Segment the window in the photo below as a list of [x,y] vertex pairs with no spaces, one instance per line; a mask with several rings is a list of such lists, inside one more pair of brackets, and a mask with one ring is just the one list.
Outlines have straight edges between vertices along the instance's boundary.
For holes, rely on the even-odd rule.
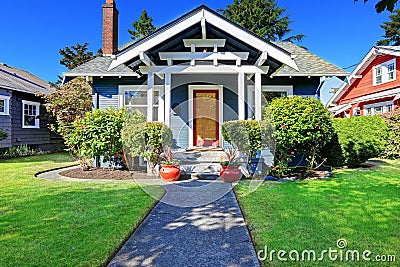
[[360,116],[361,114],[360,109],[361,108],[357,107],[353,109],[353,116]]
[[371,104],[365,105],[364,108],[364,115],[369,115],[382,114],[388,112],[393,111],[393,101],[385,101],[387,102],[382,102]]
[[375,70],[375,75],[376,83],[377,85],[382,83],[382,67],[377,67]]
[[22,128],[39,128],[39,114],[40,104],[41,103],[22,100],[23,111],[22,122]]
[[10,98],[11,97],[7,96],[0,95],[0,115],[9,115],[9,102]]
[[[135,109],[141,112],[145,116],[147,117],[147,97],[148,91],[147,86],[130,86],[123,89],[119,91],[122,96],[122,103],[121,107],[125,107],[131,109]],[[159,90],[155,89],[153,99],[153,121],[158,121],[158,114],[159,100],[160,94]]]
[[374,85],[378,85],[392,81],[396,80],[396,58],[391,60],[383,63],[374,67],[374,76],[373,83]]
[[392,63],[390,64],[389,64],[387,69],[388,71],[388,81],[396,80],[395,79],[395,65],[396,64]]
[[264,104],[269,103],[274,99],[277,98],[286,97],[292,95],[293,95],[293,87],[291,86],[262,86],[262,97],[263,95],[262,101],[262,105],[266,105]]

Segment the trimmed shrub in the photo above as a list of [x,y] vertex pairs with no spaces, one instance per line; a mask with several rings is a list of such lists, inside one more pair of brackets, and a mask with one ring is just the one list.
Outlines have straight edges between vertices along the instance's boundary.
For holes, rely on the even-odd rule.
[[395,159],[400,158],[400,109],[395,110],[397,111],[390,112],[383,115],[382,116],[388,128],[388,140],[385,151],[384,151],[382,156],[389,159]]
[[172,139],[173,137],[171,129],[167,126],[161,123],[157,122],[140,122],[140,115],[138,120],[132,120],[126,123],[122,132],[122,134],[124,149],[131,157],[141,156],[146,157],[153,171],[155,166],[159,161],[160,156],[166,147],[170,147],[172,144]]
[[235,120],[233,121],[228,121],[223,123],[222,128],[222,134],[225,141],[234,146],[240,151],[250,158],[255,158],[257,150],[262,149],[262,141],[261,137],[260,124],[258,121],[250,120]]
[[104,161],[111,160],[112,157],[123,157],[121,131],[123,126],[126,109],[118,109],[110,108],[106,110],[102,110],[98,109],[91,112],[86,113],[86,116],[73,122],[72,128],[68,130],[64,136],[65,142],[69,151],[74,155],[78,157],[81,163],[82,167],[89,167],[86,165],[90,165],[91,160],[98,156],[104,156]]
[[333,120],[333,125],[341,147],[345,165],[353,167],[363,163],[370,158],[380,156],[385,149],[387,141],[387,127],[383,119],[378,116],[360,116],[362,117],[342,118],[337,118]]
[[[304,98],[300,96],[295,96],[291,97],[274,99],[269,106],[272,113],[276,129],[276,142],[275,165],[287,166],[294,154],[304,154],[308,155],[309,168],[313,168],[317,165],[317,161],[321,150],[332,137],[332,120],[331,115],[328,110],[324,107],[320,101],[311,97]],[[270,116],[268,108],[264,108],[264,117]]]

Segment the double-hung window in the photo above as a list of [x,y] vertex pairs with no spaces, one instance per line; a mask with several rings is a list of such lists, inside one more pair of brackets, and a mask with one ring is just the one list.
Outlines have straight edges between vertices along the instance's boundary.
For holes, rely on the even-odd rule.
[[22,100],[22,128],[40,128],[39,122],[40,123],[39,119],[40,103],[36,102]]
[[388,61],[374,67],[374,76],[373,83],[375,86],[396,80],[396,59],[393,59]]
[[0,115],[9,115],[9,106],[10,98],[11,97],[7,96],[0,95]]
[[[147,86],[132,86],[122,87],[121,85],[120,93],[122,105],[120,104],[121,107],[125,107],[129,109],[136,110],[140,111],[144,116],[147,116],[148,98],[148,90]],[[153,121],[158,121],[158,115],[160,91],[156,87],[153,91]]]

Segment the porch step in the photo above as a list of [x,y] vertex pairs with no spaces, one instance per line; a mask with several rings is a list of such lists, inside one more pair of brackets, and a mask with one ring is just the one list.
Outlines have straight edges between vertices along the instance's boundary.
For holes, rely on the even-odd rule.
[[175,158],[181,161],[181,165],[197,164],[202,163],[215,163],[219,164],[220,162],[225,160],[225,152],[222,150],[199,151],[195,151],[177,150],[178,151],[174,151]]
[[182,164],[180,165],[181,171],[187,174],[194,175],[202,175],[200,174],[207,175],[219,175],[220,165],[219,163],[199,163],[195,164]]

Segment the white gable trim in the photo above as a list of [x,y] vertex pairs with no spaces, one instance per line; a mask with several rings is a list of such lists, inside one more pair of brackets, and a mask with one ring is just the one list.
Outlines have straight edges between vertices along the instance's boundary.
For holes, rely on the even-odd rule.
[[117,55],[117,59],[113,60],[108,69],[109,71],[122,64],[123,64],[139,55],[140,51],[146,51],[176,35],[178,33],[182,32],[191,26],[197,23],[201,23],[202,19],[205,18],[206,22],[211,24],[218,28],[228,32],[240,40],[261,51],[267,51],[270,56],[291,67],[298,71],[299,69],[289,53],[287,53],[272,45],[239,28],[225,20],[206,10],[203,9],[181,22],[159,34],[156,37],[158,38],[152,38],[146,41],[129,51],[120,55]]

